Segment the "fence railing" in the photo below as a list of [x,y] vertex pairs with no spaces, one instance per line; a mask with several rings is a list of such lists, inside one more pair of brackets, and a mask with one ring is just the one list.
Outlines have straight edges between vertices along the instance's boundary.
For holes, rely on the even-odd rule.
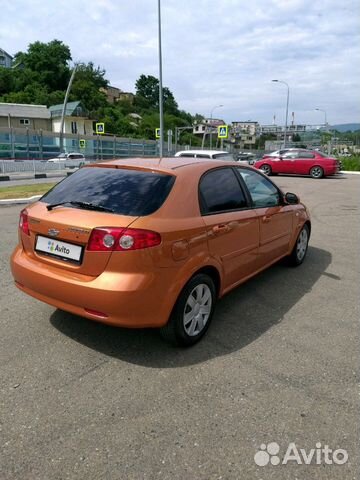
[[[159,143],[156,141],[131,138],[123,138],[114,136],[102,135],[82,135],[64,134],[64,150],[67,152],[78,152],[83,153],[86,158],[90,160],[101,160],[124,157],[147,156],[157,156],[159,151]],[[60,152],[60,138],[59,133],[28,129],[0,127],[0,159],[45,160],[57,156]],[[168,149],[168,144],[164,142],[164,146],[163,150],[166,156],[175,152]]]

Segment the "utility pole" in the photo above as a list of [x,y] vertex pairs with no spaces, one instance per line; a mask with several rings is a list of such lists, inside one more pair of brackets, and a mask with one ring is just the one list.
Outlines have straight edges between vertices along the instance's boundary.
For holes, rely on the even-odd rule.
[[70,92],[73,81],[78,65],[79,64],[75,64],[68,84],[64,100],[62,111],[61,121],[60,128],[60,153],[63,153],[63,137],[64,123],[66,108],[67,103],[69,94]]
[[286,148],[287,134],[288,115],[289,97],[289,86],[287,82],[280,80],[279,80],[275,79],[277,80],[272,80],[272,82],[282,83],[286,85],[287,89],[287,94],[286,109],[285,122],[284,139],[283,146],[284,150]]
[[164,127],[163,108],[163,97],[162,74],[162,58],[161,35],[161,4],[160,0],[158,0],[158,43],[159,65],[159,105],[160,127],[159,150],[159,156],[161,161],[163,154]]
[[213,115],[213,111],[217,108],[223,107],[223,105],[217,105],[213,107],[210,114],[210,151],[212,148],[212,123]]

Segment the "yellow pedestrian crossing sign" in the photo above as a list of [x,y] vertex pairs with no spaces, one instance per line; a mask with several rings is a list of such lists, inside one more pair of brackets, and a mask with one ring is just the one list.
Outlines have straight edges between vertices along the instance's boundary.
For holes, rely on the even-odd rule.
[[218,138],[228,138],[228,126],[226,125],[222,125],[218,126]]
[[105,127],[104,123],[96,123],[96,134],[105,134]]
[[79,147],[82,148],[86,148],[86,140],[84,139],[80,139],[79,142]]
[[156,128],[155,131],[155,136],[158,140],[160,137],[160,128]]

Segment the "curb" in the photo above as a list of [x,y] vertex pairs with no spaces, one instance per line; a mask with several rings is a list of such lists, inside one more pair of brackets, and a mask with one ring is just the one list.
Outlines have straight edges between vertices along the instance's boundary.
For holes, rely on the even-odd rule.
[[44,178],[62,178],[71,175],[75,171],[77,170],[70,170],[70,171],[54,173],[38,173],[34,174],[16,175],[5,175],[1,174],[0,177],[0,182],[23,180],[28,180]]
[[5,199],[1,199],[0,202],[0,206],[5,205],[27,204],[31,203],[37,200],[43,196],[41,195],[36,195],[31,197],[25,198]]
[[341,173],[346,174],[351,174],[360,175],[360,171],[341,171]]

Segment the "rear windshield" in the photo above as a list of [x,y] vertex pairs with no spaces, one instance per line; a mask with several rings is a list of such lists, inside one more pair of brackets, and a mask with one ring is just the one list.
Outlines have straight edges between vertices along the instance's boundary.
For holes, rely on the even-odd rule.
[[50,191],[42,197],[41,201],[51,204],[69,201],[85,202],[113,209],[118,214],[136,216],[144,216],[153,213],[162,205],[169,193],[175,180],[174,176],[163,174],[119,168],[109,168],[93,167],[91,168],[82,168],[58,184]]

